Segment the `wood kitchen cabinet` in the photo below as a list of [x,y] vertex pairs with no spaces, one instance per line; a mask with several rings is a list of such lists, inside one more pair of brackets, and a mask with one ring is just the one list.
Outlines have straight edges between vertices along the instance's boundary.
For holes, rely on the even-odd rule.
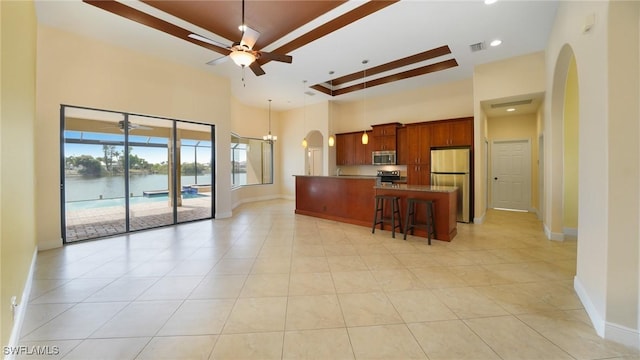
[[[349,165],[371,165],[371,143],[364,145],[361,140],[363,132],[354,132],[352,133],[336,134],[336,165],[340,166]],[[366,133],[371,137],[371,130]]]
[[352,165],[355,163],[354,156],[354,135],[350,134],[336,134],[336,165]]
[[399,165],[406,165],[407,163],[408,150],[407,135],[407,127],[397,128],[396,137],[397,141],[396,156],[396,163]]
[[433,122],[430,126],[431,138],[431,147],[452,146],[473,146],[473,118],[463,118],[461,119],[456,119]]
[[430,185],[430,125],[423,123],[419,124],[410,124],[406,126],[407,130],[407,154],[406,158],[407,170],[407,184],[414,185]]
[[431,144],[430,137],[430,126],[424,122],[420,124],[411,124],[407,125],[407,164],[428,164],[430,160],[430,148]]
[[372,151],[397,151],[397,128],[402,125],[399,123],[390,123],[392,124],[376,125],[372,126],[372,135],[373,139],[372,146],[373,144]]
[[354,133],[354,159],[355,165],[372,165],[372,149],[375,143],[375,141],[372,142],[372,136],[371,131],[366,131],[367,135],[369,136],[369,140],[368,144],[362,144],[362,136],[363,132]]
[[407,185],[430,185],[430,164],[412,164],[407,166]]

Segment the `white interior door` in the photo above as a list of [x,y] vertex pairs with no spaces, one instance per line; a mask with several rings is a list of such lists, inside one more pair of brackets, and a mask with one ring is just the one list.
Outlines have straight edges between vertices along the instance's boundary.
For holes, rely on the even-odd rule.
[[493,141],[491,154],[492,158],[492,167],[491,171],[492,177],[492,208],[498,208],[529,211],[530,206],[531,161],[530,150],[530,144],[529,140],[514,140],[512,141]]
[[323,159],[322,148],[309,148],[308,152],[309,162],[309,175],[317,176],[322,175],[322,170],[323,166],[322,163]]

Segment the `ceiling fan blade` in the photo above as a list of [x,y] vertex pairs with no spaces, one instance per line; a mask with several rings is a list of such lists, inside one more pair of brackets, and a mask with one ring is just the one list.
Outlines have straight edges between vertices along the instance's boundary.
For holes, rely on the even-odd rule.
[[257,31],[245,25],[242,40],[240,41],[240,45],[243,46],[247,47],[248,49],[252,49],[258,39],[260,35],[261,34]]
[[264,60],[279,61],[279,62],[292,63],[292,56],[266,52],[262,51],[260,51],[260,58]]
[[225,56],[215,59],[212,60],[206,63],[208,65],[216,65],[221,64],[227,61],[228,57],[229,56]]
[[197,34],[192,33],[187,36],[190,38],[200,41],[213,45],[218,46],[225,48],[229,48],[229,46],[227,45]]
[[253,61],[249,66],[256,76],[260,76],[265,74],[265,72],[257,61]]

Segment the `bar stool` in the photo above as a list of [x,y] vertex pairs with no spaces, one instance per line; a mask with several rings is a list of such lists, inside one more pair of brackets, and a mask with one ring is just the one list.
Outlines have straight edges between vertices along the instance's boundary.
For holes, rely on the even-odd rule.
[[[409,230],[410,230],[412,235],[414,234],[414,228],[423,228],[427,230],[428,244],[431,245],[431,240],[432,236],[435,238],[434,204],[432,200],[409,198],[407,200],[407,206],[404,231],[404,239],[405,241]],[[415,221],[416,208],[416,204],[424,204],[426,208],[426,222],[417,224]]]
[[[395,229],[397,228],[402,232],[401,217],[400,212],[399,197],[395,196],[387,195],[375,195],[375,210],[373,224],[372,229],[372,233],[375,233],[376,225],[380,224],[381,225],[380,229],[383,229],[385,223],[390,223],[392,226],[392,237],[395,238]],[[391,217],[384,217],[384,202],[390,202],[392,207]]]

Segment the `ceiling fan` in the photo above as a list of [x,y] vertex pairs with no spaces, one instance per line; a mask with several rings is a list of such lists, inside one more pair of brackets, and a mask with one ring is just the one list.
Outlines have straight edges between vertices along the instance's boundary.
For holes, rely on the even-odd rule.
[[[150,127],[145,126],[137,124],[130,122],[128,122],[128,130],[130,131],[135,129],[144,130],[152,130],[152,128]],[[120,130],[123,131],[124,131],[125,126],[125,122],[123,121],[119,121],[117,125]]]
[[[188,35],[190,38],[214,45],[224,47],[229,51],[227,55],[233,60],[235,64],[243,68],[248,66],[257,77],[266,74],[257,59],[271,60],[288,63],[292,63],[292,56],[288,55],[284,55],[262,51],[254,50],[253,48],[261,33],[249,27],[245,24],[244,13],[244,0],[242,2],[242,22],[239,28],[242,32],[242,37],[240,42],[236,42],[229,46],[203,36],[192,33]],[[208,62],[209,65],[214,65],[226,61],[227,56]]]

